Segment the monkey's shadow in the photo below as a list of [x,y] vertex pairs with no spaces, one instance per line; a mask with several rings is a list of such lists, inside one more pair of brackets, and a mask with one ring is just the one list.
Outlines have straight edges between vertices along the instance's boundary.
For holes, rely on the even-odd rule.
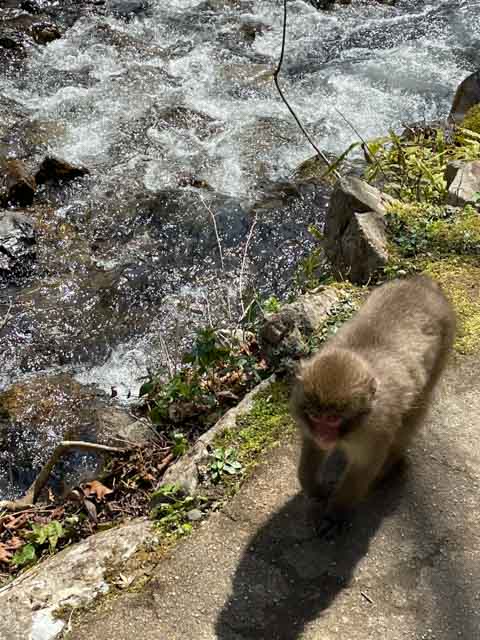
[[348,585],[357,564],[367,553],[370,542],[384,518],[398,507],[407,475],[403,469],[379,486],[362,508],[352,517],[349,527],[330,541],[318,536],[314,518],[303,495],[296,495],[259,530],[245,549],[234,577],[232,594],[220,613],[216,625],[217,638],[221,640],[248,639],[293,640],[299,636],[308,622],[318,617],[323,610],[327,609],[344,587]]

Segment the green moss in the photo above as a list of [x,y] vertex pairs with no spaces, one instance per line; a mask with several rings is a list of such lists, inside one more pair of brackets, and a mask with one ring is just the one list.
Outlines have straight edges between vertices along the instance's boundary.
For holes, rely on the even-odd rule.
[[480,103],[473,106],[467,113],[460,125],[462,128],[467,129],[476,133],[480,134]]
[[448,135],[442,130],[427,127],[413,132],[410,136],[401,137],[392,132],[388,136],[367,142],[371,162],[365,173],[366,181],[375,183],[378,178],[382,181],[382,190],[406,202],[424,202],[430,205],[445,203],[447,193],[447,186],[445,172],[448,163],[455,160],[469,161],[480,158],[480,137],[476,132],[459,129]]
[[257,396],[250,411],[237,419],[238,430],[224,432],[215,441],[215,447],[234,447],[237,453],[237,458],[244,468],[246,473],[258,462],[260,454],[274,446],[284,437],[290,435],[294,432],[294,423],[289,413],[288,402],[289,393],[287,383],[278,380],[265,391]]
[[428,274],[440,283],[456,309],[458,321],[458,334],[455,347],[458,352],[464,354],[474,353],[480,351],[480,266],[477,260],[454,257],[443,260],[423,263],[423,271]]
[[408,203],[396,202],[387,209],[387,223],[391,242],[394,247],[394,255],[408,258],[431,253],[442,255],[453,253],[476,255],[480,253],[480,217],[474,207],[468,205],[462,210],[450,207],[443,207],[431,205],[427,203]]

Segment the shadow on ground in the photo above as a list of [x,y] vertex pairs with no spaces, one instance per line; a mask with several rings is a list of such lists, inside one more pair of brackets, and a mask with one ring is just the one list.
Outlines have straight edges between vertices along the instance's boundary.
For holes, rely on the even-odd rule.
[[[454,550],[460,546],[449,525],[445,526],[436,506],[425,499],[432,493],[422,476],[417,477],[412,468],[407,468],[384,483],[354,517],[349,528],[330,543],[317,536],[302,495],[296,495],[258,531],[246,548],[235,573],[231,595],[217,618],[216,631],[218,640],[294,640],[303,636],[308,623],[313,622],[318,634],[307,637],[321,638],[321,629],[332,631],[326,620],[323,627],[322,615],[352,580],[357,566],[369,551],[370,543],[385,520],[381,536],[388,538],[376,548],[379,541],[377,536],[373,555],[382,557],[382,547],[393,559],[398,554],[397,565],[390,556],[386,567],[369,556],[370,573],[383,589],[381,609],[371,609],[367,617],[386,616],[392,639],[398,637],[394,622],[404,615],[412,616],[417,632],[410,640],[474,640],[480,637],[478,613],[471,596],[475,587],[467,581],[462,553],[455,556]],[[351,610],[351,596],[345,610],[350,621],[346,626],[355,628],[357,612]],[[406,604],[398,605],[395,594],[396,589],[410,592]],[[439,479],[434,492],[442,494],[442,483],[449,484],[439,468]],[[367,632],[365,618],[360,617],[358,631]],[[405,535],[405,550],[400,545],[392,551],[392,544],[396,544]]]
[[370,542],[384,519],[397,508],[402,496],[402,488],[405,483],[405,472],[390,480],[389,486],[379,488],[362,510],[355,515],[347,529],[330,541],[320,538],[315,530],[314,519],[305,498],[298,493],[260,529],[247,547],[235,573],[231,598],[226,603],[217,620],[216,631],[218,640],[231,640],[236,637],[252,639],[293,640],[299,637],[308,622],[318,618],[332,603],[341,590],[348,585],[358,563],[368,551]]

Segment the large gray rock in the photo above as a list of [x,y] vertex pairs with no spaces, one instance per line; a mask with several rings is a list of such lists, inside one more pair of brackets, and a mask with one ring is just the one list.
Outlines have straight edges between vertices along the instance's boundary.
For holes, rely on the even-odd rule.
[[376,272],[387,264],[388,258],[385,216],[386,205],[394,199],[356,177],[348,177],[339,181],[332,195],[327,214],[324,233],[326,255],[331,264],[336,275],[356,283],[364,283],[370,280]]
[[448,191],[448,203],[455,206],[462,206],[477,202],[478,194],[480,194],[480,160],[476,160],[464,164],[452,163],[447,167],[447,184],[450,179]]
[[460,122],[471,108],[480,102],[480,70],[477,70],[462,81],[456,91],[449,116],[449,121],[454,122]]
[[300,296],[294,303],[284,305],[278,312],[267,316],[264,323],[259,332],[259,340],[263,354],[271,365],[280,366],[306,355],[308,348],[308,340],[320,327],[339,300],[339,293],[335,289],[326,287],[316,291]]
[[155,541],[156,537],[152,523],[142,519],[90,537],[80,543],[67,548],[18,577],[0,590],[0,637],[4,640],[53,640],[59,637],[66,623],[62,618],[55,616],[62,610],[86,606],[98,596],[109,591],[108,576],[120,570],[126,562],[141,546]]

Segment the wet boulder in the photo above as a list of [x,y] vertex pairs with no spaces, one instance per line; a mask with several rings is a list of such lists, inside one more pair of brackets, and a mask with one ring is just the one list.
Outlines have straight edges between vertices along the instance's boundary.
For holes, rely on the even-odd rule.
[[45,45],[53,41],[62,37],[62,33],[58,26],[51,22],[47,21],[40,21],[32,24],[31,30],[34,41],[38,44]]
[[324,234],[326,255],[331,264],[336,275],[356,283],[367,283],[388,261],[386,226],[384,217],[387,204],[394,199],[356,177],[342,178],[334,190],[330,201],[325,224]]
[[24,275],[31,268],[35,255],[35,231],[32,220],[21,212],[0,212],[0,279],[14,279],[18,276]]
[[74,165],[62,159],[51,156],[46,156],[42,162],[35,176],[36,184],[43,184],[49,182],[67,182],[86,175],[90,173],[86,167]]
[[462,81],[455,94],[449,116],[449,121],[457,123],[461,122],[471,108],[480,103],[480,70],[477,70]]
[[106,6],[107,12],[113,14],[115,17],[128,18],[142,14],[146,10],[148,3],[144,0],[108,0]]
[[35,178],[31,175],[26,166],[21,160],[15,159],[6,160],[1,164],[0,171],[0,180],[5,196],[6,204],[18,205],[22,207],[28,206],[32,204],[36,188],[36,183]]
[[[135,422],[126,411],[113,404],[100,392],[91,387],[82,385],[67,374],[51,376],[37,376],[12,385],[0,394],[0,494],[9,496],[20,493],[28,487],[61,440],[83,440],[121,446],[116,439],[129,431],[130,424]],[[68,484],[76,483],[81,477],[95,473],[102,461],[102,457],[74,453],[66,456],[57,469],[56,486],[61,487],[64,482]]]

